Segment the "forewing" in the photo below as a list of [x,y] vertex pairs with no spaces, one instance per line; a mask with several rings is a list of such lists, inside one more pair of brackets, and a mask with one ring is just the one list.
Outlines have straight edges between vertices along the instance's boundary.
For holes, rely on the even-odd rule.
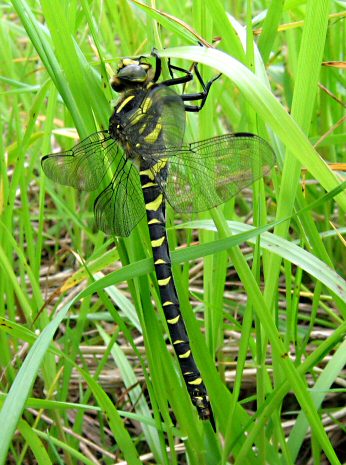
[[174,147],[179,148],[182,144],[185,128],[185,114],[184,105],[181,97],[168,87],[164,86],[158,86],[146,93],[140,105],[129,119],[125,130],[128,140],[131,141],[135,151],[138,147],[138,152],[142,157],[147,158],[153,154],[160,159],[163,156],[165,151]]
[[47,155],[42,158],[41,162],[44,173],[52,180],[61,184],[71,186],[80,190],[87,191],[91,191],[97,188],[106,174],[108,168],[117,155],[118,151],[118,147],[115,141],[110,135],[108,131],[100,131],[91,135],[79,143],[69,151]]
[[99,195],[96,199],[94,205],[94,211],[97,227],[107,234],[111,234],[124,237],[128,236],[132,230],[142,218],[145,213],[143,196],[140,184],[139,172],[131,161],[127,161],[123,158],[119,163],[117,167],[111,182]]
[[275,162],[275,155],[269,144],[263,139],[253,134],[239,133],[216,137],[184,146],[173,156],[169,157],[169,174],[167,179],[160,179],[160,175],[156,175],[157,182],[161,185],[167,200],[176,211],[189,213],[204,211],[223,203],[231,198],[244,188],[250,185],[257,179],[268,173]]

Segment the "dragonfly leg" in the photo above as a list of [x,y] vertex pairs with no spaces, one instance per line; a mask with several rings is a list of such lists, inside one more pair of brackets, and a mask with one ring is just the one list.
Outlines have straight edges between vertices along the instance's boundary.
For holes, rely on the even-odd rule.
[[181,96],[184,102],[187,101],[192,101],[201,100],[200,105],[196,105],[184,104],[185,111],[192,112],[199,112],[203,107],[205,103],[208,96],[211,85],[221,76],[221,73],[206,83],[204,81],[198,69],[197,62],[194,66],[194,71],[197,78],[202,87],[202,92],[191,94],[184,94]]
[[[221,75],[221,73],[206,83],[204,81],[198,69],[196,62],[193,66],[193,70],[203,90],[201,92],[189,94],[182,94],[181,97],[184,102],[201,100],[199,105],[184,104],[185,111],[192,112],[199,112],[203,107],[207,99],[210,88],[214,81],[218,79]],[[167,86],[171,86],[180,84],[184,84],[193,80],[193,72],[189,70],[182,68],[172,64],[170,58],[168,60],[168,68],[171,78],[160,83],[161,84]],[[154,83],[160,76],[162,70],[161,63],[161,59],[158,54],[156,49],[152,49],[152,54],[156,59],[156,70],[154,79]],[[183,76],[175,77],[174,74],[175,70],[184,74]]]

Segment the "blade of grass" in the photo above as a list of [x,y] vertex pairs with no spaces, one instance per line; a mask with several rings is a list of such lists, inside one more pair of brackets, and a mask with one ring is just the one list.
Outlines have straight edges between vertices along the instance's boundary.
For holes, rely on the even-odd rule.
[[[246,99],[254,108],[260,117],[270,125],[287,147],[302,165],[305,166],[327,191],[329,191],[337,187],[340,182],[336,175],[329,168],[310,143],[306,136],[299,126],[280,104],[272,93],[263,85],[261,81],[242,64],[230,56],[217,50],[198,47],[180,47],[173,49],[166,49],[158,52],[162,57],[183,58],[199,62],[214,68],[230,78],[239,88]],[[342,192],[335,199],[342,209],[346,210],[346,193]]]

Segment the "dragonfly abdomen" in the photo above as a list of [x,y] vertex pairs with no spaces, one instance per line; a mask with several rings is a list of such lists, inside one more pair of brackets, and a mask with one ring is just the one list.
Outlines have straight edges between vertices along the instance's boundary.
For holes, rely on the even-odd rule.
[[160,188],[155,181],[153,173],[159,174],[159,163],[165,169],[161,160],[152,170],[144,169],[140,170],[140,176],[146,211],[155,269],[162,305],[169,331],[172,344],[178,359],[181,370],[192,402],[197,408],[199,415],[202,419],[209,419],[213,422],[212,413],[205,386],[193,357],[184,321],[182,317],[171,267],[171,262],[167,240],[165,214],[165,206],[164,197]]

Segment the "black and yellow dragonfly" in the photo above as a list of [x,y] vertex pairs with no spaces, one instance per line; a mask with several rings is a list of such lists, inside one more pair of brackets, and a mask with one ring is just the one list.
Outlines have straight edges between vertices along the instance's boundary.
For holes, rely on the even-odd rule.
[[[156,273],[163,308],[171,338],[190,397],[201,419],[214,421],[206,388],[192,354],[186,329],[181,313],[171,268],[171,263],[166,233],[165,202],[169,203],[176,212],[188,213],[205,211],[223,203],[269,171],[275,162],[275,155],[269,144],[258,136],[248,133],[227,134],[188,144],[183,143],[185,127],[185,112],[198,112],[203,107],[213,80],[205,84],[196,65],[193,70],[203,89],[201,93],[177,95],[172,86],[190,81],[193,77],[193,73],[168,63],[171,79],[158,83],[161,73],[161,59],[155,52],[155,69],[142,57],[135,59],[123,59],[112,81],[112,88],[121,95],[109,120],[109,129],[94,133],[68,151],[44,156],[42,160],[42,169],[48,177],[61,184],[71,186],[82,191],[102,190],[94,202],[94,213],[98,228],[106,233],[127,237],[146,213]],[[179,71],[179,78],[173,75]]]

